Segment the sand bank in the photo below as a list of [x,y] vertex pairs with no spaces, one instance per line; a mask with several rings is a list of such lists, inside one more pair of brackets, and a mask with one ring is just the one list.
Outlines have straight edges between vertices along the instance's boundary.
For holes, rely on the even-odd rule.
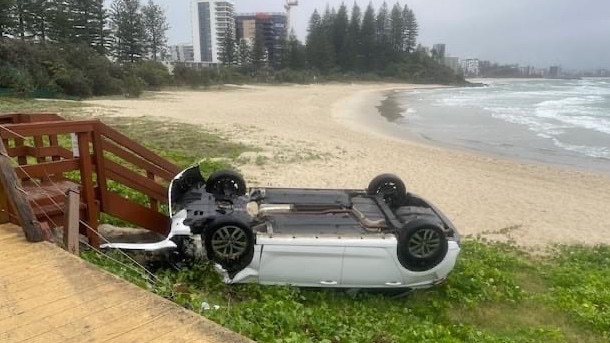
[[439,206],[464,234],[482,234],[490,238],[505,239],[507,235],[523,245],[533,246],[551,243],[610,243],[610,177],[593,173],[571,171],[543,165],[532,165],[463,151],[431,146],[417,140],[407,141],[398,137],[393,125],[380,116],[376,108],[386,92],[396,88],[414,88],[422,86],[384,84],[332,85],[238,87],[229,91],[160,93],[151,99],[133,100],[106,100],[90,101],[97,106],[87,109],[92,114],[105,115],[161,117],[200,125],[209,130],[215,130],[227,138],[259,147],[261,152],[244,154],[239,160],[239,166],[250,185],[315,187],[362,188],[377,174],[385,172],[395,173],[404,179],[409,190],[424,196]]

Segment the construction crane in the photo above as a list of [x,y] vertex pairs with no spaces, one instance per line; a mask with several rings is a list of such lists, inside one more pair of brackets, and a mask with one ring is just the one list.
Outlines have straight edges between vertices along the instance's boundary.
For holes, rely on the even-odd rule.
[[291,11],[292,7],[297,7],[299,3],[298,0],[287,0],[285,5],[284,7],[286,11],[287,15],[287,33],[290,34],[292,30]]

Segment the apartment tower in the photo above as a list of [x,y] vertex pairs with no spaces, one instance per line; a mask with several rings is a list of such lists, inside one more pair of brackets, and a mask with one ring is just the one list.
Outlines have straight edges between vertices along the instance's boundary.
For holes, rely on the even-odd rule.
[[193,0],[192,5],[193,52],[195,62],[220,63],[219,58],[221,51],[222,43],[229,27],[234,26],[234,2],[230,0]]
[[279,62],[279,58],[281,54],[282,42],[287,36],[288,21],[286,13],[277,13],[260,12],[256,13],[248,13],[238,14],[235,16],[236,30],[236,35],[238,40],[246,39],[253,46],[257,32],[261,34],[263,39],[268,59],[271,65],[275,65]]

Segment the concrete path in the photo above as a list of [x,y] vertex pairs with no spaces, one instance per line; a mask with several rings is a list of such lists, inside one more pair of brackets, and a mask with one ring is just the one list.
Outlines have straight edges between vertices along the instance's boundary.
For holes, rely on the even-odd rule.
[[20,228],[13,225],[0,225],[0,342],[204,342],[252,342],[247,339],[173,303],[116,277],[48,243],[27,243]]

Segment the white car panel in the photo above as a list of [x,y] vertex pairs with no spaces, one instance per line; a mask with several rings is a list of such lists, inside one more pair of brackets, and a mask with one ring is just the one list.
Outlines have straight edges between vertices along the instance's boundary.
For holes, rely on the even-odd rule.
[[395,254],[395,251],[391,252],[386,248],[372,247],[346,247],[344,252],[342,277],[341,282],[341,287],[400,287],[404,282],[403,277],[391,254]]
[[316,287],[325,286],[330,287],[339,286],[342,266],[343,247],[280,245],[263,245],[262,250],[260,268],[259,283],[264,284],[289,284],[308,287]]

